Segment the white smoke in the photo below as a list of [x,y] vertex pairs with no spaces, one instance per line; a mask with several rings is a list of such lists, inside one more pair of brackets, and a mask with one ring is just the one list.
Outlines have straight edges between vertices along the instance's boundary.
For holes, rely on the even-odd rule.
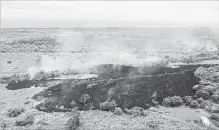
[[[60,53],[49,55],[42,55],[41,58],[40,64],[38,67],[34,66],[29,68],[28,71],[32,78],[37,72],[44,71],[44,72],[57,71],[64,71],[69,69],[73,69],[79,71],[85,71],[91,67],[95,65],[104,64],[112,64],[131,65],[133,66],[147,64],[155,62],[160,62],[161,58],[157,56],[151,56],[152,52],[154,53],[157,51],[153,50],[149,51],[149,48],[147,53],[143,53],[144,57],[138,58],[137,53],[133,53],[133,50],[119,50],[117,45],[116,44],[118,43],[114,43],[114,47],[110,45],[111,49],[106,52],[102,47],[102,51],[93,51],[83,52],[84,47],[86,50],[92,49],[92,45],[87,44],[88,41],[84,41],[82,34],[78,33],[76,33],[68,32],[61,35],[57,36],[57,41],[62,45],[60,49],[59,47]],[[83,51],[77,53],[73,52],[70,51],[76,51],[81,50]],[[101,50],[101,48],[96,49]],[[101,43],[100,46],[98,47],[101,47]],[[151,55],[149,56],[146,55]]]

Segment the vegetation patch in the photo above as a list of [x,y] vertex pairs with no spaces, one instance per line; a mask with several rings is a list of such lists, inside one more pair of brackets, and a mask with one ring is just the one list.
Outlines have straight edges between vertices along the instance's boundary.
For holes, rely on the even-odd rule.
[[122,115],[123,114],[123,110],[119,107],[116,107],[113,113],[116,115]]
[[12,109],[8,109],[7,112],[7,116],[10,117],[16,117],[22,113],[24,112],[24,108],[10,108]]
[[114,111],[117,106],[118,106],[115,101],[116,100],[114,100],[110,101],[111,102],[107,101],[102,103],[101,102],[99,106],[101,110],[108,111]]
[[167,107],[171,107],[169,106],[174,107],[179,106],[183,104],[183,99],[179,96],[174,96],[172,97],[168,97],[164,98],[162,105]]
[[76,109],[72,109],[71,114],[70,112],[70,117],[66,123],[65,126],[65,130],[74,130],[78,127],[80,123],[79,119],[80,115],[80,112]]
[[15,125],[17,126],[21,126],[32,125],[34,122],[34,115],[30,114],[31,115],[28,115],[25,117],[21,119],[16,120]]
[[199,105],[198,101],[193,101],[190,103],[190,107],[193,108],[198,108],[199,106]]
[[89,102],[90,98],[91,97],[87,94],[83,94],[81,98],[80,96],[79,102],[82,104],[85,104]]
[[[186,106],[189,106],[190,104],[194,99],[192,96],[186,96],[183,98]],[[164,104],[165,104],[165,103],[164,102]],[[170,105],[169,104],[169,106],[170,106]]]
[[211,96],[211,100],[216,103],[219,103],[219,94],[214,94]]
[[196,99],[200,98],[201,97],[206,100],[210,98],[210,95],[208,91],[203,90],[200,90],[196,91],[196,92],[194,96]]
[[145,114],[144,113],[144,109],[140,107],[134,107],[131,109],[127,109],[127,108],[124,110],[126,113],[135,117],[138,116],[144,116]]

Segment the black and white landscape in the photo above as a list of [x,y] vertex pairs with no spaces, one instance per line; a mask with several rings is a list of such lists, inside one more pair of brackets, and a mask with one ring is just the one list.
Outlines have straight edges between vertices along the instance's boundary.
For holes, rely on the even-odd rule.
[[219,130],[219,1],[80,1],[1,1],[1,29],[0,60],[0,130],[129,130]]

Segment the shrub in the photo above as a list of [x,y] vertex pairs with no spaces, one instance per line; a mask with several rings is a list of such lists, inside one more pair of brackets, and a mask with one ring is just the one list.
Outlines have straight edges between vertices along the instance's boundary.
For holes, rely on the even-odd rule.
[[7,61],[7,64],[11,64],[13,62],[11,61]]
[[26,116],[24,119],[20,119],[15,122],[16,127],[17,126],[21,126],[32,125],[34,121],[34,115],[30,115]]
[[42,71],[39,72],[35,74],[33,79],[36,80],[46,80],[50,77],[49,76],[46,72]]
[[13,84],[17,83],[21,81],[30,80],[30,75],[28,74],[12,74],[14,75],[6,76],[2,76],[1,79],[1,83],[3,81],[5,83],[9,84]]
[[210,95],[214,94],[214,93],[216,89],[216,88],[210,85],[208,85],[201,88],[201,89],[208,92]]
[[45,99],[44,102],[40,103],[41,104],[36,105],[36,109],[41,110],[39,111],[51,112],[55,110],[56,108],[57,103],[58,105],[58,99],[53,97],[52,97]]
[[174,96],[172,97],[166,97],[163,101],[162,105],[167,107],[172,106],[173,107],[178,106],[183,104],[183,99],[179,96]]
[[206,100],[207,98],[208,100],[210,96],[209,92],[202,90],[198,90],[197,92],[196,90],[195,97],[196,98],[200,98],[201,97]]
[[76,102],[72,100],[72,102],[70,104],[71,107],[73,108],[77,106],[77,103]]
[[140,107],[134,107],[131,109],[127,109],[126,107],[125,111],[126,113],[135,117],[138,116],[144,115],[144,110],[143,112],[144,109]]
[[188,56],[186,57],[182,57],[181,62],[189,64],[192,63],[194,63],[196,58],[194,57],[196,56]]
[[91,97],[87,94],[83,94],[81,98],[80,96],[79,102],[83,104],[87,104],[85,103],[89,102],[90,98]]
[[122,115],[123,111],[120,107],[116,107],[113,113],[117,115]]
[[212,113],[219,113],[219,105],[216,105],[212,107]]
[[191,105],[189,104],[195,99],[191,96],[185,96],[184,99],[185,105],[187,106]]
[[199,104],[202,104],[204,101],[202,97],[200,98],[198,98],[197,101]]
[[19,115],[23,112],[24,112],[24,109],[22,108],[11,108],[13,109],[8,109],[7,114],[8,117],[15,117]]
[[171,106],[178,106],[183,104],[183,101],[181,97],[179,96],[175,96],[171,97]]
[[24,104],[29,104],[31,102],[29,101],[25,101]]
[[171,105],[171,98],[170,97],[166,97],[166,99],[165,97],[162,103],[162,105],[166,107],[170,107]]
[[219,72],[218,74],[219,70],[219,67],[217,66],[213,67],[205,68],[204,67],[200,67],[197,69],[196,70],[194,73],[195,75],[196,76],[201,79],[200,83],[203,82],[201,83],[210,84],[216,82],[218,82],[219,80]]
[[108,101],[101,103],[100,102],[100,106],[99,104],[101,110],[108,111],[114,111],[117,106],[118,106],[114,100],[113,100],[109,102]]
[[215,94],[211,96],[211,100],[216,103],[219,103],[219,94]]
[[155,130],[159,129],[158,126],[158,122],[154,121],[150,121],[149,123],[148,121],[148,126],[150,129],[151,130]]
[[65,125],[65,130],[75,130],[79,125],[80,121],[79,120],[80,114],[78,110],[76,109],[72,109],[71,113],[70,114],[71,117],[70,117]]
[[211,111],[213,105],[212,104],[210,101],[204,101],[201,105],[200,103],[200,108],[203,108],[208,111]]
[[4,129],[3,130],[7,127],[7,124],[3,119],[0,123],[0,128]]
[[49,125],[49,123],[47,123],[45,119],[42,119],[40,120],[35,124],[43,126]]
[[215,113],[213,113],[212,115],[211,113],[210,119],[219,121],[219,114]]
[[198,108],[199,106],[199,105],[198,101],[193,101],[190,103],[190,107],[193,108]]
[[45,126],[41,126],[41,125],[37,127],[32,130],[47,130],[43,127]]

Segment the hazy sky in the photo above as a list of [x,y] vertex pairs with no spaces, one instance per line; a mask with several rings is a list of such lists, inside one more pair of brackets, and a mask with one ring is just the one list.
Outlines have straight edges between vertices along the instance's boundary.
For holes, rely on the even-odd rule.
[[186,25],[195,26],[201,25],[218,26],[219,22],[219,1],[1,1],[1,27],[64,27],[87,26],[152,26],[150,25],[158,26],[173,25],[177,26]]

